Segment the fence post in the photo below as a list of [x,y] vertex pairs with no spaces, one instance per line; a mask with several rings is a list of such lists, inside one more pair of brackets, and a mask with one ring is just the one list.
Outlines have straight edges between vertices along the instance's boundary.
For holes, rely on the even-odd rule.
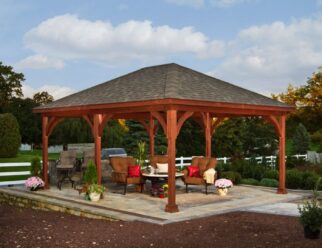
[[224,164],[226,164],[227,158],[226,157],[222,158],[224,159]]

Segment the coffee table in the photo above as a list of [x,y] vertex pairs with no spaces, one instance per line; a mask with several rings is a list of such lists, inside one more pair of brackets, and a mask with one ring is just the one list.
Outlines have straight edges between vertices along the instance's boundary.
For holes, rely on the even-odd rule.
[[[151,186],[152,186],[151,190],[151,194],[154,195],[154,191],[158,191],[159,188],[163,186],[162,185],[167,183],[168,181],[168,174],[166,173],[162,174],[142,173],[142,176],[146,179],[151,181]],[[178,178],[184,176],[184,174],[180,172],[176,172],[175,177]]]

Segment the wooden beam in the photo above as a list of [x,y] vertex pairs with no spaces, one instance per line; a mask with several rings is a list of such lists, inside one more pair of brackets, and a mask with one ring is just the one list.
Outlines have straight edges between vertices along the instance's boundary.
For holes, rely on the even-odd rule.
[[280,117],[279,122],[279,168],[279,187],[277,193],[281,194],[285,194],[287,193],[286,186],[286,179],[285,152],[285,146],[286,138],[285,140],[286,121],[286,116],[284,115]]
[[151,113],[152,117],[154,117],[159,123],[162,127],[165,135],[167,135],[167,124],[164,117],[163,117],[161,113],[153,111]]
[[184,113],[179,119],[177,125],[177,134],[179,134],[182,127],[186,120],[192,116],[193,114],[193,112],[184,112]]
[[98,184],[101,184],[101,176],[102,178],[101,169],[101,144],[100,127],[102,123],[103,119],[101,114],[95,114],[93,117],[94,122],[93,123],[93,129],[95,146],[95,158],[97,173],[97,180]]
[[43,170],[43,180],[45,184],[45,189],[49,189],[48,176],[48,133],[48,116],[43,115],[42,118],[42,152]]
[[175,161],[176,149],[177,127],[177,111],[175,110],[168,110],[167,113],[167,127],[168,149],[168,186],[169,184],[168,193],[168,202],[165,209],[166,212],[174,213],[179,211],[178,207],[176,203],[176,189],[175,178],[176,168]]
[[54,129],[58,124],[60,122],[64,120],[64,118],[58,117],[50,117],[48,120],[47,130],[46,131],[46,135],[49,137]]

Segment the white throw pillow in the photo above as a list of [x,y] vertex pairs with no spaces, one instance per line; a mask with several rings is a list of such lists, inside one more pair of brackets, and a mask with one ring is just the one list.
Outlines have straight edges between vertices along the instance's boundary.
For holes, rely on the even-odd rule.
[[168,163],[157,163],[158,174],[159,173],[168,173]]

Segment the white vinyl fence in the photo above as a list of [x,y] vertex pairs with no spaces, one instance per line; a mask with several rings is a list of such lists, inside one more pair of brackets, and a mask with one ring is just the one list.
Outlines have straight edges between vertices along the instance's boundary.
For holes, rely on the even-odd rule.
[[[30,168],[29,168],[31,164],[28,162],[24,162],[26,163],[0,163],[0,186],[24,184],[26,180],[2,180],[3,177],[14,176],[25,176],[30,175]],[[176,158],[176,167],[180,167],[181,169],[185,166],[187,166],[191,165],[191,163],[192,157],[180,157]],[[266,161],[266,164],[275,167],[276,160],[276,156],[267,156],[265,157]],[[225,164],[231,159],[228,157],[224,157],[220,158],[217,158],[218,161],[223,161],[224,165]],[[307,155],[295,155],[291,157],[296,157],[297,159],[302,158],[306,160],[307,160]],[[263,161],[264,157],[256,157],[255,159],[259,164],[264,162]],[[251,158],[246,158],[244,159],[248,160]]]
[[31,166],[30,162],[26,162],[22,163],[0,163],[0,186],[9,185],[25,184],[25,180],[8,180],[8,177],[13,176],[19,176],[26,177],[31,174],[30,173],[30,166]]

